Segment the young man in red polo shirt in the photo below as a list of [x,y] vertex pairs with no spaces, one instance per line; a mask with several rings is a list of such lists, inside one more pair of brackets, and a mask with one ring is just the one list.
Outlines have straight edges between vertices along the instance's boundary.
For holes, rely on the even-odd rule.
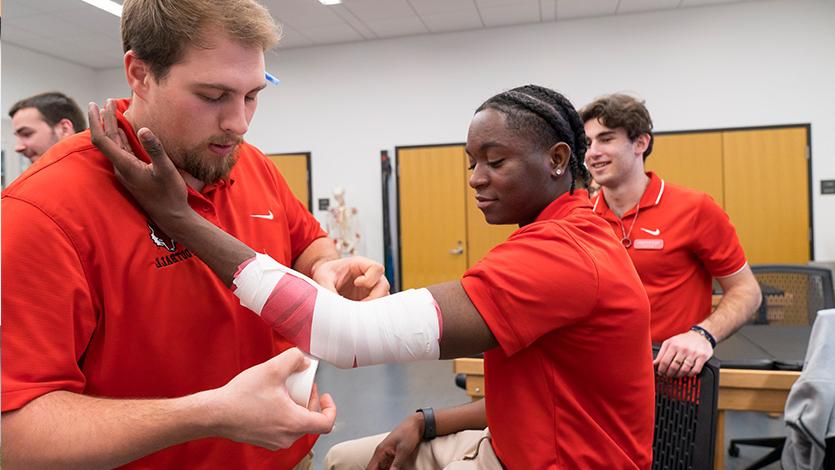
[[[444,459],[426,462],[428,469],[470,461],[481,468],[542,469],[608,468],[615,469],[649,469],[653,428],[654,390],[649,332],[649,302],[633,265],[606,222],[593,213],[586,191],[574,187],[585,184],[589,175],[581,163],[586,143],[582,122],[568,99],[550,89],[529,85],[496,95],[479,107],[470,125],[466,148],[472,172],[469,182],[488,223],[514,223],[521,227],[469,270],[461,280],[408,291],[368,302],[351,302],[317,287],[303,276],[257,252],[205,220],[187,204],[185,186],[153,134],[142,128],[138,133],[153,159],[152,166],[139,161],[106,135],[117,137],[105,111],[104,131],[96,107],[91,107],[91,127],[98,143],[114,163],[126,187],[161,227],[195,251],[250,309],[312,354],[344,367],[411,360],[449,358],[485,351],[485,400],[448,410],[422,409],[391,434],[371,458],[380,435],[364,454],[362,465],[403,467],[422,441],[468,429],[490,427],[489,433],[480,431],[438,440],[454,448]],[[479,454],[478,461],[466,459],[468,448]]]
[[[711,356],[716,343],[726,338],[751,319],[761,301],[760,288],[749,267],[736,233],[726,213],[705,193],[671,184],[652,172],[645,172],[644,163],[652,149],[652,123],[649,112],[642,102],[628,95],[614,94],[595,100],[580,111],[590,143],[584,160],[594,179],[601,187],[600,193],[593,199],[594,211],[607,220],[629,254],[647,291],[652,308],[651,325],[653,341],[662,344],[655,362],[661,373],[675,376],[696,375]],[[724,290],[724,296],[715,310],[711,313],[712,280],[715,276]]]
[[[2,283],[2,393],[3,459],[8,468],[108,468],[125,465],[129,468],[252,468],[292,469],[307,457],[316,437],[305,433],[329,432],[336,416],[333,402],[322,396],[320,413],[315,395],[309,410],[292,402],[284,383],[289,374],[304,367],[305,359],[293,345],[241,306],[236,298],[192,252],[150,220],[116,181],[111,164],[93,145],[87,131],[60,141],[29,171],[3,192]],[[150,128],[164,141],[188,186],[188,203],[207,220],[322,283],[362,297],[384,294],[388,287],[379,264],[356,258],[337,261],[333,245],[262,153],[242,140],[256,108],[258,94],[265,86],[264,52],[277,42],[277,27],[267,10],[252,0],[125,0],[122,21],[126,73],[133,99],[114,102],[113,131],[127,136],[138,157],[149,161],[135,137],[135,129]]]

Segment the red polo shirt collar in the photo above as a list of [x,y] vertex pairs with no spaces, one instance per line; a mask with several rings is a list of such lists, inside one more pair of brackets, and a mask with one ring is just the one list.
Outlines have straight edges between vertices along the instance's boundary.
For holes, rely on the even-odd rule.
[[[646,173],[650,180],[639,202],[640,209],[643,209],[654,206],[660,203],[664,192],[665,181],[652,172]],[[593,201],[593,208],[594,212],[606,218],[613,218],[613,220],[619,219],[610,209],[607,204],[604,195],[604,188],[601,188],[598,194]],[[621,219],[634,213],[636,208],[634,207],[624,213]]]
[[589,199],[587,191],[582,189],[576,189],[573,194],[566,192],[557,198],[544,209],[534,221],[537,222],[547,220],[561,219],[567,216],[575,209],[584,207],[591,208],[591,203]]

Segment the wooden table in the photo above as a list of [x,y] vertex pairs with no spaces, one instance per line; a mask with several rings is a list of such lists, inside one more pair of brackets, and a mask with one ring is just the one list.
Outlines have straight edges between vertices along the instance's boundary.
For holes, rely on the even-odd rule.
[[[724,460],[724,434],[725,412],[729,410],[740,411],[752,411],[782,413],[789,390],[801,373],[794,371],[764,370],[720,369],[717,431],[716,438],[715,469],[722,469]],[[484,397],[484,382],[483,359],[477,358],[461,358],[453,360],[453,372],[465,374],[467,394],[474,400]]]

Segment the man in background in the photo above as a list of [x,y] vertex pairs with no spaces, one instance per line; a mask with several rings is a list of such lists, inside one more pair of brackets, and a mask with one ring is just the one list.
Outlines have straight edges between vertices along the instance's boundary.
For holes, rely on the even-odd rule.
[[[615,94],[599,98],[580,110],[589,143],[585,162],[593,178],[601,187],[599,193],[592,201],[596,213],[607,220],[630,256],[644,285],[651,304],[651,341],[662,344],[655,362],[660,373],[672,376],[694,375],[699,373],[718,342],[728,337],[752,318],[761,301],[760,288],[748,264],[735,230],[725,212],[705,193],[666,182],[654,173],[645,171],[644,164],[652,149],[652,120],[643,102],[627,95]],[[712,311],[712,278],[717,278],[725,294],[716,309]]]
[[86,130],[87,126],[84,115],[74,100],[60,92],[46,92],[20,100],[11,107],[9,114],[12,120],[16,143],[15,151],[27,157],[33,163],[39,159],[48,149],[61,140],[74,134]]

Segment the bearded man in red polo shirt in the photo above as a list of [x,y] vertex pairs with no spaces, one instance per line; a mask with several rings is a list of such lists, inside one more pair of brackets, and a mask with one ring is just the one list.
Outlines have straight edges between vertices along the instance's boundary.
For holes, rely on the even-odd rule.
[[[652,341],[662,343],[655,362],[660,373],[675,376],[696,375],[712,355],[716,343],[728,337],[752,318],[761,301],[760,288],[749,267],[735,230],[725,212],[705,193],[671,184],[653,173],[644,171],[644,163],[652,149],[652,121],[644,103],[628,95],[615,94],[599,98],[580,110],[589,144],[584,161],[602,191],[593,199],[594,211],[607,220],[629,254],[646,289],[651,305]],[[711,312],[712,278],[716,278],[725,292],[715,311]]]
[[[291,469],[302,463],[310,467],[309,452],[317,433],[330,431],[336,416],[332,400],[314,395],[308,409],[293,402],[284,383],[289,374],[304,368],[305,358],[292,344],[247,310],[195,254],[153,223],[116,180],[111,163],[92,144],[89,131],[62,140],[47,152],[37,166],[15,181],[3,194],[2,283],[2,414],[4,464],[17,468],[246,468]],[[150,128],[165,144],[186,184],[188,204],[213,225],[223,228],[262,252],[357,300],[384,294],[388,288],[381,265],[358,257],[340,260],[319,224],[290,191],[284,179],[260,151],[243,141],[265,82],[264,52],[278,41],[277,26],[265,8],[252,0],[125,0],[122,20],[125,71],[133,99],[110,102],[113,133],[124,135],[137,158],[151,161],[136,138],[136,129]]]

